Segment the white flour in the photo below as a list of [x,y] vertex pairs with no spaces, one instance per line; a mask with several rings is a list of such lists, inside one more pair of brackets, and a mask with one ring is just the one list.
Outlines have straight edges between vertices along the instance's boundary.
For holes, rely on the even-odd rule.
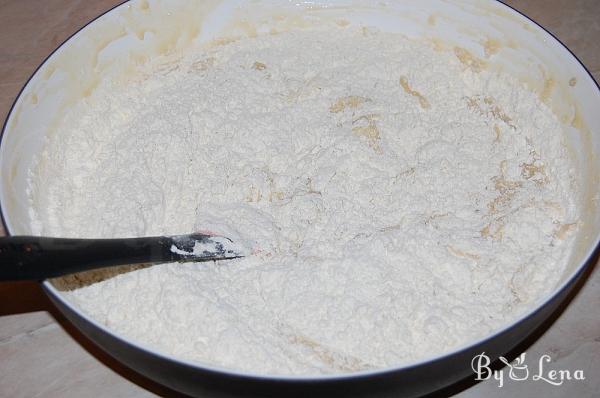
[[194,53],[178,63],[155,60],[144,77],[122,88],[106,82],[67,116],[60,130],[49,141],[32,178],[31,195],[35,233],[84,237],[140,236],[210,230],[252,247],[253,255],[224,263],[166,264],[129,272],[64,294],[94,318],[123,335],[177,357],[260,373],[301,374],[346,372],[395,365],[437,354],[486,335],[530,308],[555,286],[569,258],[578,215],[573,170],[563,145],[564,135],[559,122],[534,94],[512,80],[486,71],[464,51],[436,52],[427,45],[377,31],[297,32],[243,40]]

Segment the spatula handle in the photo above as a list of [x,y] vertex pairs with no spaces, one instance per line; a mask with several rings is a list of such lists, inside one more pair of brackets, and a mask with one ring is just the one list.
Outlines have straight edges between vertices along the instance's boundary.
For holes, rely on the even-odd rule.
[[47,278],[56,277],[72,273],[116,265],[176,261],[181,257],[170,250],[172,243],[171,238],[164,237],[118,239],[79,239],[57,238],[26,236],[0,237],[0,281],[13,280],[42,280]]

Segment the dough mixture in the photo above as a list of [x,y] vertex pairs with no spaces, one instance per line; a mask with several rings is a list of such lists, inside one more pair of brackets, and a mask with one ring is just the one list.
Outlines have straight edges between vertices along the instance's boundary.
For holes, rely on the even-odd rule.
[[217,263],[165,264],[126,270],[117,275],[90,278],[89,284],[82,275],[60,281],[68,299],[93,318],[126,337],[175,357],[263,374],[319,374],[351,372],[397,365],[443,353],[498,329],[532,307],[555,287],[569,259],[578,222],[577,184],[562,125],[537,96],[516,80],[490,71],[482,61],[460,48],[442,52],[427,44],[371,29],[341,28],[335,31],[299,31],[248,38],[195,50],[180,59],[156,58],[125,86],[106,81],[74,107],[48,141],[31,174],[30,192],[34,233],[73,237],[121,237],[213,231],[246,246],[251,254],[242,259]]

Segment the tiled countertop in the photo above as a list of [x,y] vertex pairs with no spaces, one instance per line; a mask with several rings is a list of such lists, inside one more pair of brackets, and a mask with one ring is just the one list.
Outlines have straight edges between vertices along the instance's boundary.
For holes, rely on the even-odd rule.
[[[32,283],[0,283],[0,397],[126,397],[181,396],[127,369],[102,352],[73,328],[51,305],[38,286]],[[586,379],[582,381],[569,380],[561,386],[554,386],[541,380],[528,382],[505,380],[505,385],[499,389],[497,380],[490,380],[470,386],[463,384],[435,396],[454,395],[459,398],[492,397],[600,397],[600,267],[596,266],[577,296],[551,326],[533,345],[526,349],[528,365],[537,373],[539,359],[544,354],[549,354],[553,361],[544,370],[554,369],[583,370]],[[67,37],[88,21],[121,1],[117,0],[0,0],[0,116],[4,117],[18,92],[28,77],[42,60]],[[600,79],[600,0],[510,0],[509,4],[520,10],[550,30],[580,58],[599,82]]]

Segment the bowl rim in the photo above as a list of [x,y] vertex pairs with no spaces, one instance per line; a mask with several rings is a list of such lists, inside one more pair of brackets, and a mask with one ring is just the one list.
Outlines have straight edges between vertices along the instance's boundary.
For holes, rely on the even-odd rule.
[[[565,292],[594,262],[600,253],[600,233],[593,244],[581,262],[563,282],[534,306],[511,322],[483,337],[463,344],[449,351],[398,365],[353,372],[329,374],[303,374],[299,375],[254,373],[233,368],[229,368],[202,362],[183,359],[170,355],[139,342],[125,337],[97,321],[69,301],[47,280],[41,281],[41,286],[47,295],[72,311],[79,317],[112,338],[129,347],[160,359],[205,372],[216,372],[228,376],[246,379],[285,382],[332,382],[377,376],[420,367],[464,353],[475,347],[486,343],[507,332],[515,326],[533,317],[547,305]],[[81,32],[96,21],[135,0],[123,0],[87,22],[71,34],[47,55],[29,76],[17,94],[8,111],[0,131],[0,149],[4,138],[10,118],[25,89],[41,69],[52,56]],[[600,95],[600,85],[582,61],[558,38],[550,31],[522,12],[500,0],[479,0],[483,2],[489,2],[504,8],[526,22],[538,28],[551,39],[555,41],[575,60],[595,85]],[[12,236],[5,218],[3,207],[0,200],[0,221],[7,236]],[[99,346],[94,340],[86,336],[94,345]]]

